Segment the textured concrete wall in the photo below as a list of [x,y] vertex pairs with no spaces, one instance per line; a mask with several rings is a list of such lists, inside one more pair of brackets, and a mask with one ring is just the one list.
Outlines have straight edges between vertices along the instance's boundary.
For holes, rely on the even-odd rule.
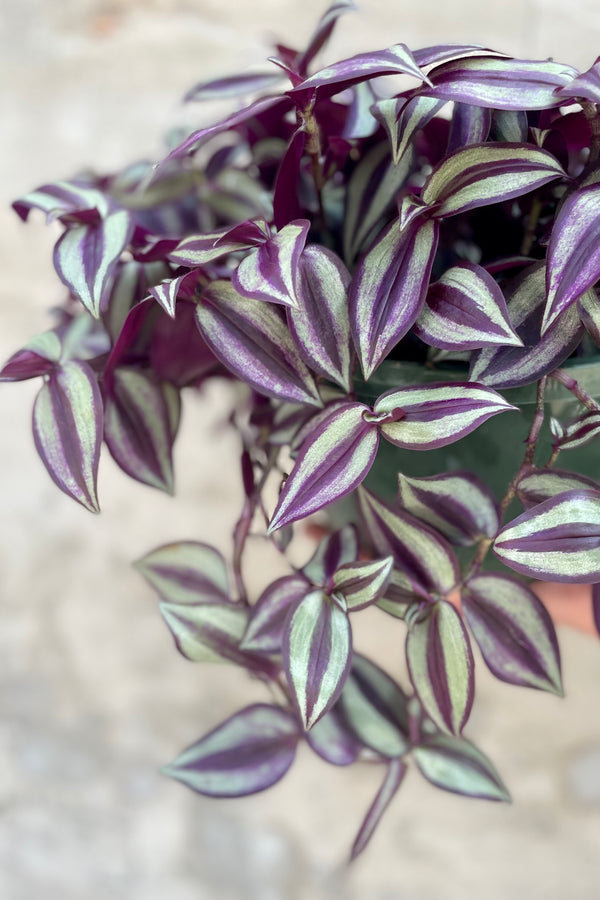
[[[91,517],[52,486],[35,454],[29,432],[35,384],[1,387],[0,486],[0,897],[4,900],[155,900],[321,900],[513,900],[597,900],[600,852],[600,655],[596,642],[567,630],[561,632],[567,700],[499,685],[478,665],[478,701],[468,732],[496,762],[515,797],[512,808],[464,800],[433,791],[412,774],[370,850],[349,872],[339,865],[381,776],[377,769],[334,770],[302,751],[291,774],[272,792],[242,801],[220,802],[197,798],[157,774],[159,767],[221,718],[263,693],[240,673],[223,667],[193,667],[175,653],[149,592],[130,568],[130,561],[165,540],[189,537],[213,541],[226,552],[239,494],[235,439],[220,426],[229,396],[226,386],[214,384],[205,396],[188,398],[177,454],[178,496],[174,501],[128,481],[104,455],[100,470],[102,517]],[[323,6],[321,2],[193,0],[64,0],[4,0],[0,14],[0,225],[1,357],[47,326],[46,306],[62,296],[50,266],[52,235],[37,221],[22,227],[7,205],[19,193],[88,164],[109,170],[142,153],[159,154],[161,132],[182,117],[178,99],[195,80],[263,60],[270,36],[301,42]],[[413,46],[466,39],[531,57],[551,56],[586,68],[600,50],[600,9],[596,0],[505,2],[364,2],[359,13],[342,22],[331,53],[342,55],[403,41]],[[390,671],[400,675],[402,628],[364,612],[358,645],[381,653]],[[256,587],[278,563],[265,557],[250,575]]]

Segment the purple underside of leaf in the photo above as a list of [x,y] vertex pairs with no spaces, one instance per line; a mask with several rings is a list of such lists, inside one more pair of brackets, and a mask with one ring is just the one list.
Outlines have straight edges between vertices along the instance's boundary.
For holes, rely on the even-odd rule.
[[317,406],[322,406],[313,377],[300,356],[285,323],[276,307],[261,301],[242,298],[229,281],[215,281],[203,293],[197,308],[197,319],[202,336],[216,357],[234,374],[261,393],[281,399]]
[[275,183],[273,194],[273,218],[276,229],[280,230],[293,220],[302,218],[304,211],[298,197],[298,186],[301,164],[307,139],[307,132],[301,127],[294,134],[288,146],[280,164]]
[[494,544],[494,552],[505,564],[516,571],[533,577],[571,583],[592,583],[600,581],[600,492],[593,490],[570,490],[537,505],[507,524],[498,535]]
[[297,723],[288,712],[280,708],[257,703],[237,713],[186,750],[172,763],[163,769],[164,774],[180,781],[201,794],[217,797],[229,797],[244,796],[266,789],[281,779],[293,762],[299,735]]
[[302,599],[289,619],[283,641],[283,663],[288,683],[293,692],[295,703],[304,727],[308,730],[331,709],[341,693],[350,668],[352,656],[352,637],[347,615],[320,590],[314,590]]
[[548,248],[546,278],[547,300],[542,329],[544,335],[560,315],[600,279],[600,184],[595,184],[581,189],[567,197],[555,220]]
[[446,602],[438,602],[421,621],[414,623],[407,635],[406,654],[411,680],[424,709],[437,726],[455,734],[459,734],[468,719],[474,698],[474,663],[468,636],[460,617],[452,605]]
[[92,512],[99,512],[96,485],[103,426],[103,410],[102,399],[96,377],[87,363],[71,361],[58,368],[43,385],[36,399],[33,414],[33,433],[36,448],[50,476],[59,488]]
[[376,368],[413,325],[423,305],[438,240],[439,228],[435,221],[416,221],[401,231],[396,220],[383,233],[359,263],[349,287],[349,305],[352,334],[365,379],[369,378]]
[[468,624],[475,637],[487,665],[498,678],[509,683],[562,693],[559,648],[553,624],[549,614],[541,602],[532,591],[516,579],[502,575],[483,574],[470,579],[461,595],[463,611]]
[[268,533],[317,511],[358,487],[370,469],[376,454],[379,440],[376,427],[364,421],[363,414],[369,408],[357,403],[348,403],[336,408],[303,443],[291,473],[286,481],[270,523]]
[[340,16],[347,12],[357,10],[353,0],[335,0],[324,13],[318,23],[306,48],[298,57],[295,63],[297,71],[305,76],[308,67],[319,52],[328,42]]
[[273,86],[282,80],[282,76],[278,72],[269,71],[265,72],[252,72],[237,74],[199,83],[185,93],[184,102],[190,102],[228,98],[246,94],[256,93]]
[[393,760],[388,763],[385,778],[375,797],[373,802],[365,817],[352,847],[350,858],[351,862],[362,853],[371,839],[382,817],[401,785],[407,769],[406,765],[400,760]]
[[19,381],[50,374],[55,369],[61,354],[61,342],[57,334],[53,331],[49,331],[37,336],[24,347],[11,356],[0,372],[0,381]]
[[496,58],[487,56],[457,59],[438,66],[428,73],[433,87],[422,90],[429,96],[505,110],[542,109],[561,105],[563,101],[554,92],[569,83],[579,73],[574,68],[550,61],[536,61]]

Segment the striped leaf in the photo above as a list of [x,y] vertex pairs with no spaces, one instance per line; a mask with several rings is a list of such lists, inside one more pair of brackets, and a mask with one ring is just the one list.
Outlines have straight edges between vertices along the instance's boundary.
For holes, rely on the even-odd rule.
[[390,555],[385,558],[366,562],[351,562],[343,564],[335,573],[332,580],[332,590],[342,595],[345,601],[348,612],[364,608],[380,599],[384,594],[389,583],[393,567],[393,559]]
[[377,143],[366,152],[352,173],[346,191],[346,205],[343,224],[344,257],[349,266],[358,254],[395,210],[395,198],[408,179],[414,163],[414,153],[410,145],[405,148],[397,164],[391,158],[387,147],[382,143]]
[[317,245],[305,247],[299,261],[296,295],[298,299],[298,306],[288,310],[288,322],[296,343],[306,362],[313,371],[338,384],[349,394],[351,387],[351,368],[352,358],[347,299],[347,290],[351,276],[342,262],[333,252]]
[[484,573],[469,579],[461,592],[462,610],[488,667],[497,678],[508,683],[545,690],[562,695],[560,657],[556,633],[549,613],[534,593],[516,578],[494,573]]
[[532,383],[562,364],[578,345],[583,334],[583,329],[575,306],[566,310],[541,337],[540,331],[546,296],[544,262],[529,265],[521,275],[504,289],[512,326],[523,342],[523,347],[509,347],[485,348],[472,354],[469,376],[471,380],[495,387],[515,387]]
[[443,734],[431,736],[413,750],[414,758],[421,773],[431,784],[444,790],[470,797],[491,800],[509,802],[511,798],[498,773],[489,759],[471,743],[465,739]]
[[577,308],[582,323],[587,333],[589,334],[596,345],[600,347],[600,306],[595,290],[591,290],[583,294],[577,302]]
[[283,76],[279,73],[271,71],[262,72],[258,71],[237,74],[201,82],[197,84],[185,93],[184,102],[196,102],[210,100],[221,100],[261,92],[268,88],[276,86],[281,81]]
[[[544,335],[560,315],[586,293],[600,278],[600,184],[593,184],[572,193],[565,199],[554,222],[547,253],[546,283],[547,300],[542,329]],[[598,303],[594,296],[591,302]]]
[[185,236],[167,256],[172,263],[192,268],[204,265],[237,251],[259,246],[266,241],[270,234],[269,227],[264,219],[256,219],[247,221],[229,228],[223,228],[212,232]]
[[500,526],[499,506],[494,496],[484,483],[469,473],[454,472],[423,478],[410,478],[399,472],[399,503],[405,510],[433,527],[451,542],[463,546],[471,545],[483,537],[494,538]]
[[469,638],[459,615],[453,605],[442,601],[429,606],[419,619],[412,623],[407,634],[406,655],[411,681],[424,710],[438,727],[456,734],[461,732],[470,714],[474,695],[474,663]]
[[562,450],[571,449],[584,445],[597,438],[600,434],[600,413],[589,413],[578,418],[564,427],[555,419],[551,420],[551,429],[553,434],[555,446]]
[[284,305],[295,309],[298,305],[296,290],[300,257],[305,244],[311,223],[303,218],[288,224],[253,251],[244,256],[232,276],[233,285],[240,295],[246,298]]
[[539,469],[535,468],[523,476],[517,484],[517,495],[525,507],[529,508],[562,493],[572,490],[586,490],[591,489],[600,491],[600,483],[590,478],[564,470],[554,469]]
[[384,757],[390,759],[402,757],[409,748],[408,731],[407,698],[398,684],[384,671],[364,656],[356,653],[353,658],[351,671],[346,681],[339,705],[343,716],[348,725],[362,743]]
[[425,183],[420,196],[421,201],[430,208],[430,214],[436,217],[453,216],[471,209],[508,200],[531,191],[566,174],[553,155],[530,144],[520,145],[513,143],[483,143],[462,148],[442,160],[435,168]]
[[406,765],[399,759],[393,759],[388,763],[384,780],[375,797],[362,823],[351,850],[350,861],[356,859],[364,850],[371,839],[382,817],[401,785],[407,769]]
[[250,651],[271,654],[281,653],[285,626],[294,608],[310,590],[310,586],[306,579],[299,575],[292,575],[278,579],[266,588],[250,611],[248,622],[241,644],[242,649]]
[[88,221],[97,221],[99,216],[107,214],[107,199],[105,193],[97,188],[92,177],[81,176],[68,181],[60,181],[42,186],[27,194],[12,204],[15,211],[24,222],[33,208],[45,213],[47,225],[58,218],[75,216],[82,221],[87,217],[81,214],[87,213]]
[[473,383],[448,382],[409,386],[397,389],[393,388],[381,395],[373,406],[373,418],[378,420],[382,436],[391,443],[406,449],[428,450],[438,448],[457,441],[474,430],[492,416],[516,408],[495,391],[480,384]]
[[172,447],[174,438],[169,408],[164,391],[156,381],[144,373],[133,368],[120,367],[115,370],[110,393],[106,398],[104,432],[104,439],[112,456],[122,470],[136,480],[169,493],[173,493]]
[[417,220],[401,230],[396,219],[384,232],[360,261],[350,283],[349,294],[350,319],[353,338],[365,379],[369,377],[412,326],[419,314],[424,302],[438,239],[438,226],[434,221]]
[[235,714],[186,750],[169,765],[162,769],[163,773],[201,794],[216,797],[238,797],[262,791],[279,781],[289,769],[293,761],[299,736],[298,724],[287,711],[279,707],[256,703]]
[[354,84],[384,75],[405,74],[410,75],[422,81],[428,80],[419,68],[410,50],[403,44],[396,44],[387,49],[358,54],[352,57],[335,63],[320,70],[293,88],[290,95],[311,96],[316,89],[320,100],[338,93]]
[[575,98],[597,104],[600,104],[600,57],[598,57],[593,65],[583,73],[579,74],[563,87],[556,92],[559,97],[568,99]]
[[508,523],[497,536],[493,549],[505,566],[530,577],[561,582],[590,584],[600,580],[600,490],[571,490],[543,502]]
[[201,333],[214,355],[235,375],[260,393],[280,399],[316,406],[322,405],[313,377],[301,357],[286,325],[276,307],[258,300],[249,300],[241,296],[229,281],[219,280],[213,282],[202,294],[196,313]]
[[407,101],[403,98],[391,98],[378,101],[372,106],[372,114],[384,127],[390,140],[393,163],[396,167],[406,153],[416,132],[423,129],[444,104],[444,102],[423,96],[416,96]]
[[120,258],[131,238],[133,231],[133,223],[128,212],[121,210],[110,214],[99,222],[70,226],[57,243],[54,252],[54,265],[57,273],[62,281],[94,317],[99,318],[103,297],[110,285]]
[[363,748],[363,743],[353,734],[340,711],[339,713],[339,702],[305,734],[306,741],[314,752],[323,759],[331,764],[339,766],[346,766],[355,762]]
[[53,331],[48,331],[37,336],[21,349],[11,356],[0,372],[0,381],[5,382],[19,381],[51,374],[59,360],[61,355],[61,342],[57,334]]
[[305,74],[312,61],[320,51],[328,42],[340,16],[356,9],[353,0],[334,0],[328,7],[319,20],[305,50],[299,54],[295,61],[295,67],[298,72]]
[[350,668],[352,653],[352,643],[350,625],[347,615],[320,590],[315,590],[306,595],[299,603],[290,619],[284,636],[283,649],[283,661],[285,672],[303,725],[307,731],[332,707],[341,693]]
[[324,586],[329,582],[338,568],[344,564],[356,560],[358,556],[358,537],[355,525],[349,524],[322,539],[310,561],[300,570],[301,574],[315,585]]
[[158,547],[135,563],[136,567],[150,585],[160,596],[163,601],[179,604],[194,604],[227,600],[229,596],[229,582],[226,564],[221,554],[213,546],[193,541],[182,541]]
[[103,427],[103,412],[102,399],[96,378],[90,366],[86,362],[69,361],[56,369],[44,383],[35,401],[33,413],[33,434],[36,448],[50,476],[60,489],[92,512],[99,512],[96,486]]
[[467,350],[496,345],[523,346],[523,342],[515,333],[510,323],[505,298],[496,281],[481,266],[469,263],[460,263],[447,270],[439,280],[429,287],[424,306],[414,326],[414,331],[418,337],[431,346],[443,349],[458,350]]
[[450,545],[431,528],[404,511],[391,508],[376,498],[362,487],[359,492],[360,510],[368,534],[378,553],[383,556],[392,555],[402,573],[406,576],[407,586],[422,597],[429,598],[431,594],[443,595],[453,590],[459,578],[458,563]]
[[555,62],[497,58],[482,56],[456,59],[442,64],[428,73],[433,87],[426,89],[427,96],[497,109],[512,110],[524,110],[545,109],[559,106],[564,102],[555,91],[570,83],[578,74],[577,69]]
[[286,481],[269,525],[268,533],[309,515],[340,498],[356,488],[363,481],[370,469],[376,454],[379,440],[376,427],[364,420],[364,412],[369,409],[360,403],[346,403],[336,406],[302,444],[291,473]]

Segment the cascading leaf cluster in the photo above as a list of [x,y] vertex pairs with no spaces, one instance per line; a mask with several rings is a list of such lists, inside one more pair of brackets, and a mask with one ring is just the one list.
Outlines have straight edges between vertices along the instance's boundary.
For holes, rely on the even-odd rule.
[[[238,103],[231,115],[186,137],[155,166],[140,162],[112,175],[89,174],[42,186],[13,204],[23,221],[36,209],[61,226],[53,263],[67,295],[52,328],[15,353],[2,369],[1,380],[42,379],[33,414],[33,435],[40,457],[58,487],[91,511],[98,512],[97,472],[102,443],[125,473],[152,487],[173,492],[172,448],[178,432],[182,394],[223,376],[239,382],[240,479],[244,496],[228,559],[202,540],[165,544],[136,563],[158,595],[160,610],[180,652],[191,661],[219,661],[239,666],[269,686],[265,701],[241,710],[182,753],[165,771],[203,795],[240,796],[269,788],[287,773],[301,740],[332,766],[379,762],[383,781],[353,844],[352,857],[363,850],[411,765],[438,788],[474,797],[507,801],[509,794],[491,761],[463,735],[475,698],[473,640],[493,675],[510,684],[562,693],[559,648],[551,619],[526,579],[592,583],[595,620],[600,621],[600,483],[586,473],[554,467],[558,458],[600,435],[600,405],[568,371],[572,361],[599,359],[600,333],[600,62],[583,73],[555,61],[518,60],[479,46],[442,45],[411,51],[402,43],[317,68],[314,62],[350,1],[338,0],[325,13],[304,51],[280,46],[270,68],[195,85],[186,100],[219,99]],[[537,398],[520,464],[499,496],[481,478],[460,467],[418,479],[398,469],[398,496],[378,496],[367,478],[386,442],[411,455],[451,446],[460,460],[461,440],[494,416],[504,417],[506,442],[525,412],[502,391],[529,385]],[[242,569],[251,532],[285,550],[305,518],[346,497],[353,499],[353,521],[333,528],[321,512],[322,538],[311,558],[252,597]],[[364,608],[377,607],[404,641],[409,680],[403,685],[353,647]],[[434,378],[377,391],[377,374],[391,360],[417,363]],[[550,383],[571,394],[578,414],[568,422],[549,414],[545,393]],[[542,428],[552,434],[552,451],[540,458]],[[279,479],[282,487],[275,505],[266,489]]]

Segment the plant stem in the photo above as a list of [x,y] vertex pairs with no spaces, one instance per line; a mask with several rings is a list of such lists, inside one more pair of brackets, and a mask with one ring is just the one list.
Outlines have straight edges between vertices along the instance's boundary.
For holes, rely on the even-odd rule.
[[591,395],[581,388],[578,382],[570,376],[562,369],[555,369],[548,377],[555,379],[570,391],[586,408],[592,412],[600,412],[600,406]]
[[526,221],[526,227],[523,236],[520,252],[522,256],[529,256],[533,243],[537,225],[542,208],[542,203],[537,195],[533,199],[530,211]]
[[318,123],[313,113],[312,105],[304,111],[303,116],[304,127],[307,134],[306,150],[310,158],[312,174],[317,198],[319,213],[323,229],[326,233],[328,229],[322,194],[325,181],[321,160],[321,148],[320,133]]
[[591,135],[590,156],[588,162],[588,166],[596,162],[600,155],[600,121],[598,115],[598,109],[595,103],[589,102],[585,102],[581,104],[585,116],[590,127]]

